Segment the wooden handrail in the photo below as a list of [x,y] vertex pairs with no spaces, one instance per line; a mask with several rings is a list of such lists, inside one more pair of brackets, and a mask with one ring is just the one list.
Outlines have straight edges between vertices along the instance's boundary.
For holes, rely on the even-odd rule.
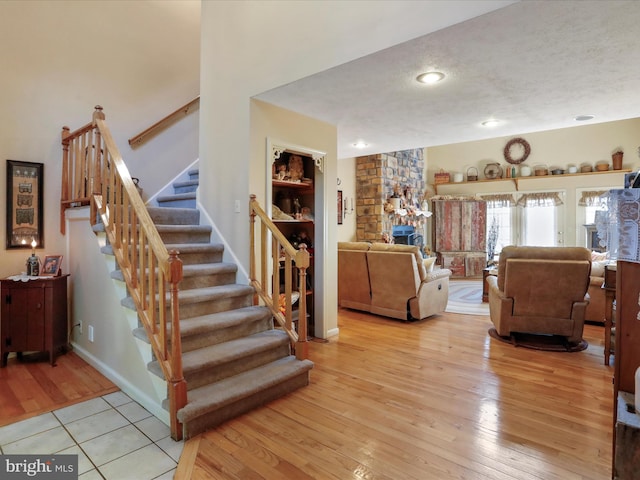
[[[307,359],[308,355],[306,308],[306,280],[307,270],[310,264],[310,255],[305,244],[301,244],[299,249],[295,249],[260,206],[255,195],[251,195],[249,204],[250,218],[250,283],[254,288],[258,296],[271,311],[279,325],[287,332],[292,343],[292,347],[298,359]],[[294,264],[298,274],[298,330],[294,329],[292,320],[293,316],[292,301]],[[280,309],[280,264],[284,263],[284,293],[285,303],[284,314]],[[269,271],[268,262],[267,245],[270,239],[272,247],[270,252],[272,265]],[[260,262],[261,279],[257,280],[258,258]],[[260,222],[259,236],[255,229],[256,220]],[[270,286],[269,278],[273,279]]]
[[187,397],[186,382],[183,375],[179,316],[178,285],[182,278],[182,263],[176,251],[168,252],[129,173],[106,122],[101,106],[96,106],[92,122],[71,133],[68,127],[63,127],[62,136],[63,158],[63,174],[61,194],[61,230],[64,234],[64,210],[73,206],[90,204],[90,224],[95,225],[100,218],[131,296],[135,304],[139,318],[145,329],[155,356],[168,383],[169,408],[172,438],[179,441],[183,435],[182,425],[177,418],[177,411],[186,405]]
[[135,148],[141,145],[149,139],[176,122],[180,119],[199,108],[200,101],[200,97],[198,96],[175,111],[166,116],[148,128],[128,140],[129,145],[133,148]]

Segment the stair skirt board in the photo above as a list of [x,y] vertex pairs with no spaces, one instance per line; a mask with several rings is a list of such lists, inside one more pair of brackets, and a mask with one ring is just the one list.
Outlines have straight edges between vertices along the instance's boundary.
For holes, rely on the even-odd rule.
[[[266,307],[253,305],[255,290],[247,285],[236,284],[237,265],[223,262],[224,245],[210,243],[212,227],[200,225],[200,212],[195,206],[195,191],[198,185],[198,169],[189,170],[190,181],[173,183],[175,195],[161,197],[161,203],[172,206],[148,207],[148,211],[169,251],[176,250],[183,263],[183,279],[180,283],[179,306],[184,378],[187,382],[188,404],[178,412],[178,419],[183,423],[186,439],[309,384],[309,376],[314,364],[308,360],[299,360],[292,355],[289,337],[283,330],[275,329],[272,314]],[[159,365],[154,359],[145,330],[140,325],[134,304],[124,284],[120,283],[123,287],[121,305],[132,312],[127,317],[157,392],[166,394],[167,385]],[[115,262],[111,277],[118,282],[124,282],[123,276]],[[113,248],[107,243],[100,248],[103,254],[113,256]],[[104,236],[104,226],[95,225],[94,231]],[[168,411],[168,399],[162,400],[162,407]],[[167,310],[170,315],[170,306],[167,295]],[[169,336],[172,325],[168,324],[167,328]]]

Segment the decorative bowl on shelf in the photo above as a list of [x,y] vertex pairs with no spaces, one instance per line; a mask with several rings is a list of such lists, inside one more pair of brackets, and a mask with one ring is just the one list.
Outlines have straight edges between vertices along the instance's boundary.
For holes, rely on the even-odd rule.
[[581,173],[588,173],[592,172],[593,169],[591,165],[582,165],[580,169]]
[[548,175],[548,170],[546,165],[538,165],[534,167],[534,172],[535,176],[543,176]]
[[595,167],[596,167],[596,171],[605,171],[609,170],[609,164],[606,162],[599,162],[601,163],[597,163]]
[[551,174],[554,175],[560,175],[564,174],[564,170],[559,168],[551,170]]

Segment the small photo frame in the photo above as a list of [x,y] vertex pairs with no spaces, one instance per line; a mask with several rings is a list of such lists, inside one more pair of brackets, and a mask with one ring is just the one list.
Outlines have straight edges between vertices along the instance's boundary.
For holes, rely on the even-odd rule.
[[60,275],[60,270],[63,257],[62,255],[47,255],[44,260],[42,264],[42,268],[40,274],[42,276],[56,276]]

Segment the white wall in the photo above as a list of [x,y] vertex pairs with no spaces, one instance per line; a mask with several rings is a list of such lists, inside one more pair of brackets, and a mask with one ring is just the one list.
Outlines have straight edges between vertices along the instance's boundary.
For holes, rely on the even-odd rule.
[[[138,349],[138,340],[132,335],[132,330],[137,327],[137,314],[122,307],[119,302],[127,295],[125,283],[112,281],[110,274],[115,268],[115,258],[101,253],[100,249],[105,243],[104,239],[99,240],[89,224],[89,207],[68,210],[67,221],[67,249],[70,253],[64,260],[69,278],[70,316],[70,340],[76,353],[83,358],[156,416],[168,422],[167,412],[163,410],[161,404],[166,395],[157,392],[146,364],[151,361],[151,349],[148,344]],[[89,342],[88,333],[89,326],[94,329],[94,340]],[[82,331],[78,326],[82,322]]]
[[[61,157],[60,134],[64,124],[75,130],[89,122],[95,105],[102,104],[109,125],[133,176],[138,176],[146,193],[153,193],[187,165],[198,157],[198,113],[171,128],[171,140],[163,139],[134,151],[129,148],[127,140],[199,94],[200,0],[155,0],[131,2],[114,2],[102,0],[88,2],[35,0],[27,1],[0,1],[0,28],[4,41],[0,43],[0,61],[3,73],[0,77],[0,158],[41,163],[45,163],[44,205],[45,215],[44,236],[45,248],[37,250],[38,255],[65,254],[65,239],[60,233],[59,216]],[[1,250],[0,275],[6,276],[23,271],[28,251],[19,249]],[[0,194],[0,237],[4,243],[6,236],[6,197]],[[6,191],[5,173],[0,176],[0,191]],[[185,152],[187,159],[180,158],[178,152]]]
[[[356,158],[345,158],[338,161],[337,167],[337,172],[340,183],[337,187],[337,190],[342,190],[343,194],[343,199],[347,201],[347,208],[343,220],[343,224],[338,226],[337,231],[337,241],[341,242],[345,241],[355,241],[357,228],[356,223],[356,208],[357,194],[356,171]],[[353,212],[351,212],[351,206],[353,202]]]

